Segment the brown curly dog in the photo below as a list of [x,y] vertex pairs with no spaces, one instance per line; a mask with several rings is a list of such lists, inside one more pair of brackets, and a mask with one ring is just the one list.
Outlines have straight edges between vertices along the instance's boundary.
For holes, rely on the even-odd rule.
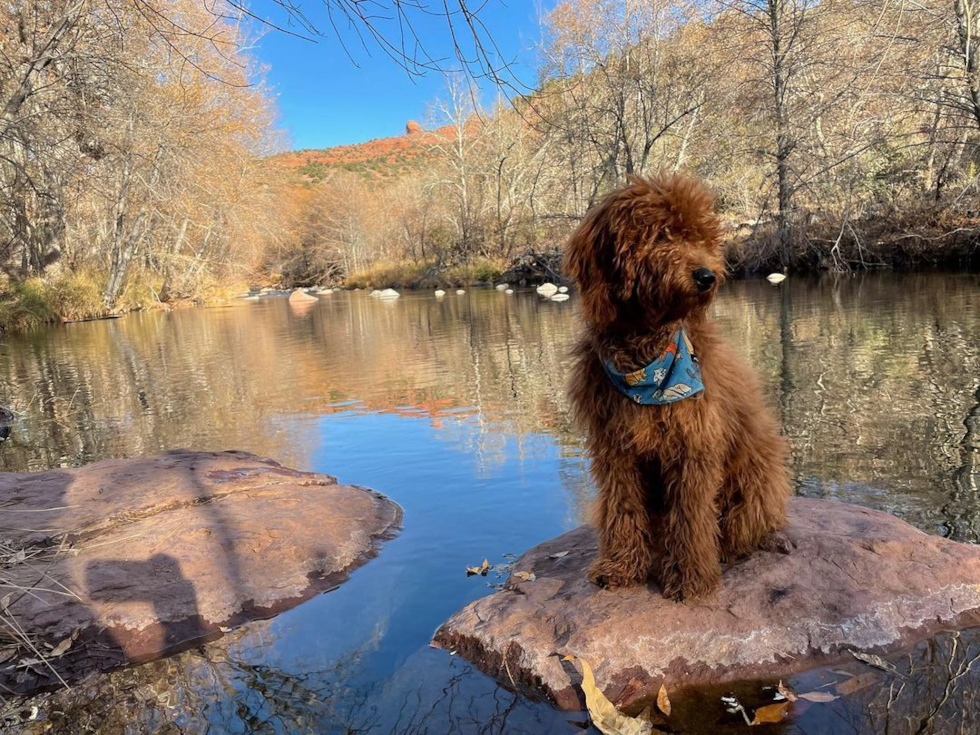
[[653,576],[667,598],[696,599],[710,594],[720,583],[722,559],[731,560],[761,549],[787,551],[787,541],[779,531],[785,520],[790,486],[785,465],[787,449],[752,371],[719,337],[707,311],[724,274],[720,224],[712,209],[712,196],[697,181],[674,174],[649,178],[631,177],[629,185],[612,193],[590,211],[567,245],[563,267],[579,286],[586,328],[577,348],[570,397],[578,421],[586,431],[592,472],[598,491],[593,523],[599,532],[600,551],[588,574],[595,583],[610,587],[636,585]]

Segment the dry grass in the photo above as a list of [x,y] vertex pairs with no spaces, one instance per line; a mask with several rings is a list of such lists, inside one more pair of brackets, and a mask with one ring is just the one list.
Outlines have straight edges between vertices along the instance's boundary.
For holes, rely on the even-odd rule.
[[478,282],[491,283],[499,279],[505,268],[498,263],[488,260],[479,260],[469,264],[441,267],[433,261],[378,263],[347,277],[344,284],[349,288],[406,288],[410,289],[433,288],[440,286],[454,287],[471,285]]
[[[16,612],[17,603],[26,596],[33,596],[42,590],[47,594],[77,597],[74,593],[47,573],[47,567],[64,551],[64,547],[51,547],[23,546],[10,539],[0,539],[0,669],[17,670],[32,670],[50,675],[64,686],[68,686],[51,661],[66,653],[70,648],[73,638],[53,644],[42,640],[30,630],[30,621],[21,620]],[[53,509],[33,510],[16,510],[0,508],[0,514],[40,514]],[[0,691],[0,705],[5,707],[10,704],[9,698]]]

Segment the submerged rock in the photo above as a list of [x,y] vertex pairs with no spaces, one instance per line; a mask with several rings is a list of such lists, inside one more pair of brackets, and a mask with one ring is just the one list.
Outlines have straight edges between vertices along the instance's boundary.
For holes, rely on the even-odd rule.
[[618,707],[629,707],[655,697],[660,687],[704,686],[751,678],[782,677],[849,656],[847,651],[884,652],[902,649],[939,631],[978,624],[980,614],[980,548],[925,534],[887,513],[833,501],[793,498],[787,535],[794,547],[789,554],[759,552],[727,569],[719,593],[702,603],[686,604],[666,600],[654,586],[604,591],[586,580],[586,570],[598,550],[594,530],[584,526],[535,547],[516,562],[505,588],[462,609],[437,631],[434,643],[461,654],[501,681],[547,698],[563,708],[581,708],[577,674],[555,654],[573,654],[591,662],[599,686]]
[[292,291],[289,297],[289,301],[293,303],[301,303],[305,302],[312,303],[318,301],[317,297],[301,289],[297,289]]
[[[340,485],[331,476],[296,471],[247,453],[174,451],[155,458],[104,461],[80,468],[26,474],[0,473],[0,496],[6,501],[0,514],[1,534],[13,548],[25,548],[30,561],[7,568],[0,583],[0,597],[6,597],[9,612],[31,636],[56,645],[73,638],[65,653],[50,662],[66,681],[93,670],[149,660],[222,634],[228,627],[258,617],[269,617],[345,580],[348,572],[374,556],[381,541],[397,533],[402,510],[382,495],[363,488]],[[15,668],[16,659],[0,665],[0,684],[22,693],[57,682],[56,674],[42,663],[27,669]]]

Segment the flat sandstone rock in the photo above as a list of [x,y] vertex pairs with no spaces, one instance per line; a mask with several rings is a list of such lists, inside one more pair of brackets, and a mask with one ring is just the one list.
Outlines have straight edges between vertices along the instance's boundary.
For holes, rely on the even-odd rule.
[[[598,548],[593,529],[584,526],[537,546],[517,560],[505,588],[462,609],[437,631],[434,644],[457,652],[503,682],[531,694],[542,695],[565,709],[580,709],[579,676],[555,654],[574,654],[592,663],[600,689],[619,707],[630,709],[655,696],[663,682],[671,692],[680,688],[767,677],[780,678],[847,656],[847,651],[890,651],[909,646],[939,630],[980,624],[980,548],[921,533],[905,522],[885,513],[834,501],[793,498],[787,535],[796,547],[789,555],[760,552],[726,570],[720,592],[704,603],[689,605],[665,600],[654,586],[604,591],[586,581],[586,571]],[[518,572],[534,573],[534,581],[521,581]]]
[[[104,461],[80,468],[26,474],[0,473],[0,536],[25,551],[26,561],[5,570],[0,581],[0,599],[26,632],[55,646],[74,637],[65,653],[48,659],[66,681],[93,670],[152,659],[219,635],[229,626],[258,617],[267,617],[344,581],[347,573],[373,556],[381,542],[398,532],[402,510],[386,497],[364,488],[339,485],[332,476],[289,470],[270,460],[239,452],[204,453],[180,450],[152,458]],[[20,656],[0,664],[0,684],[24,692],[58,682],[57,676],[43,662],[25,666]]]

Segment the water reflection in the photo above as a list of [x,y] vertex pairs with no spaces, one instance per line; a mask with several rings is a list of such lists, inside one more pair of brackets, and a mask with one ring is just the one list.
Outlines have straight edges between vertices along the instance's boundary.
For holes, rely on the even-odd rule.
[[[471,290],[465,296],[437,300],[424,293],[383,304],[364,293],[333,294],[299,314],[283,299],[74,325],[5,341],[0,347],[0,403],[11,404],[21,415],[9,440],[0,445],[0,464],[9,471],[75,465],[110,456],[139,456],[169,448],[242,449],[386,491],[406,509],[404,533],[345,585],[268,623],[254,624],[204,649],[110,676],[59,699],[59,708],[82,720],[150,731],[176,717],[181,731],[452,732],[575,732],[574,717],[514,697],[453,657],[425,646],[434,628],[458,607],[490,591],[483,580],[466,579],[461,570],[488,556],[493,563],[582,522],[590,491],[578,436],[570,425],[564,391],[570,345],[578,326],[574,300],[558,305],[533,295]],[[980,533],[980,278],[968,275],[919,275],[788,281],[777,289],[762,281],[729,283],[715,310],[726,331],[760,372],[792,442],[794,473],[800,493],[848,500],[897,513],[924,530],[978,542]],[[873,705],[855,694],[829,710],[841,723]],[[815,708],[801,714],[795,732],[836,732]],[[944,681],[934,668],[914,686],[932,691]],[[957,656],[976,645],[959,642]]]

